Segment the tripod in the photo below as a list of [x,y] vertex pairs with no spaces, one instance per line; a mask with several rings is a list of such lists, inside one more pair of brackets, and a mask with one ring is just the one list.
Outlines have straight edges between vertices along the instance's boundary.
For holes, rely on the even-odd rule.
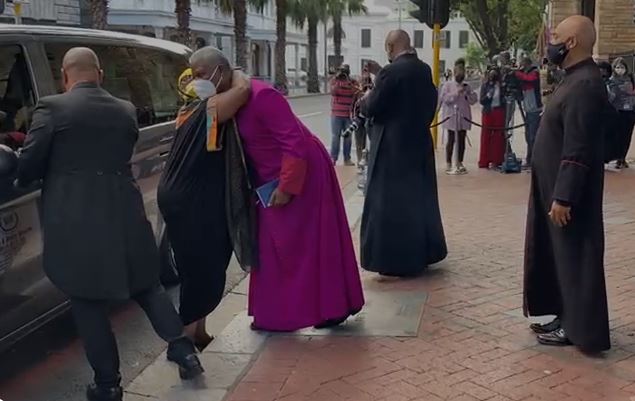
[[[513,151],[511,143],[513,136],[513,127],[514,115],[511,115],[511,121],[512,123],[510,127],[506,127],[505,133],[506,145],[504,160],[500,170],[502,174],[515,173],[520,173],[522,169],[521,162]],[[507,98],[507,105],[515,103],[519,110],[523,121],[523,127],[526,123],[526,115],[521,100],[516,96],[514,96],[513,100]],[[510,108],[508,106],[506,112],[508,112]],[[506,116],[506,122],[507,120],[507,114]]]

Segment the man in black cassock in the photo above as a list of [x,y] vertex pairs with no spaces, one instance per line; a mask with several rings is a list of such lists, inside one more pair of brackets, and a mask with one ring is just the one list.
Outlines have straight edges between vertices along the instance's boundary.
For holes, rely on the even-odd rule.
[[528,215],[525,252],[524,311],[526,316],[554,315],[559,317],[551,323],[531,325],[532,330],[538,333],[538,342],[547,345],[575,345],[585,352],[599,352],[610,348],[607,300],[603,260],[604,255],[603,202],[604,163],[603,152],[603,112],[609,102],[599,69],[591,57],[596,35],[593,23],[587,17],[573,16],[562,22],[555,30],[548,50],[550,61],[567,71],[564,79],[554,92],[544,113],[535,143],[532,164],[532,181]]
[[433,83],[430,68],[418,58],[416,52],[412,50],[408,33],[399,30],[390,33],[386,41],[386,50],[391,64],[383,68],[371,61],[368,66],[369,71],[376,76],[375,86],[361,102],[365,115],[372,119],[370,134],[371,144],[367,188],[361,228],[361,262],[364,269],[384,275],[402,277],[420,274],[427,266],[442,260],[448,255],[438,201],[434,148],[430,132],[430,125],[435,115],[437,103],[437,90]]

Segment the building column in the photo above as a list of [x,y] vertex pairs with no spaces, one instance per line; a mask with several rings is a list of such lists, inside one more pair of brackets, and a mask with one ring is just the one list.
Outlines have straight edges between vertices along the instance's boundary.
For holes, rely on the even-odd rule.
[[160,27],[154,27],[154,33],[156,38],[159,39],[165,39],[165,32],[164,28]]
[[297,42],[294,46],[295,66],[295,85],[299,86],[299,72],[301,64],[300,61],[300,46]]

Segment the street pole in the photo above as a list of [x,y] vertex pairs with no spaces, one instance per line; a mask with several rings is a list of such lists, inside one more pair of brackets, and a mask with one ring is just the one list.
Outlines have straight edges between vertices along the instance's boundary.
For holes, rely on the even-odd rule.
[[16,20],[16,24],[22,24],[22,4],[19,2],[15,2],[14,5],[14,12]]
[[402,29],[402,9],[401,0],[397,0],[398,11],[398,15],[399,29]]
[[327,33],[328,23],[326,20],[324,23],[324,73],[325,71],[324,78],[324,93],[326,94],[328,91],[328,74],[329,70],[328,65],[328,42]]
[[[439,88],[440,82],[440,46],[441,24],[434,24],[433,37],[433,81],[436,87]],[[438,141],[438,127],[434,126],[432,129],[433,144],[435,149]],[[435,109],[435,114],[433,122],[434,125],[438,124],[438,114]]]

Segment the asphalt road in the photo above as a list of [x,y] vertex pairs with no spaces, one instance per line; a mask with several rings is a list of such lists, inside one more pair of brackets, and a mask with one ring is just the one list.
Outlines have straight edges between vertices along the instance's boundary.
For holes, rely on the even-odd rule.
[[[12,348],[0,355],[0,401],[84,401],[84,386],[92,380],[91,372],[85,360],[80,342],[78,341],[71,316],[67,313],[21,341]],[[166,345],[156,336],[147,320],[139,308],[132,303],[113,308],[112,318],[114,330],[117,335],[121,358],[121,369],[125,384],[130,382],[165,349]],[[298,117],[326,144],[330,143],[329,96],[319,96],[293,99],[291,104]],[[236,264],[232,262],[228,275],[227,292],[243,278],[243,274]],[[170,293],[175,302],[178,298],[178,289],[170,289]]]

